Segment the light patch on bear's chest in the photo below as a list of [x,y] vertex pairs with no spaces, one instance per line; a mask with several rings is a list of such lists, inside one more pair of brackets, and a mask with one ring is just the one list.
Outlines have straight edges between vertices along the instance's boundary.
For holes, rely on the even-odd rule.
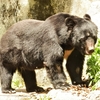
[[67,60],[69,56],[72,52],[74,49],[74,48],[70,50],[65,50],[63,60],[62,67],[63,65],[63,70],[66,76],[67,76],[66,73],[67,72],[66,67]]
[[74,49],[74,48],[70,50],[65,50],[64,55],[64,59],[67,59]]
[[74,48],[70,50],[65,50],[64,55],[63,62],[63,66],[66,66],[67,60],[69,56],[72,52],[74,49]]

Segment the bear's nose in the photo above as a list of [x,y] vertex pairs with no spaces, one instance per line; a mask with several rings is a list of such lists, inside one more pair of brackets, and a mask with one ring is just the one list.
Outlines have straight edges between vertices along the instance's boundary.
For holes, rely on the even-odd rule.
[[92,54],[94,51],[94,49],[92,49],[87,52],[90,54]]
[[86,48],[85,52],[87,55],[91,55],[94,51],[94,46],[90,46],[92,47]]

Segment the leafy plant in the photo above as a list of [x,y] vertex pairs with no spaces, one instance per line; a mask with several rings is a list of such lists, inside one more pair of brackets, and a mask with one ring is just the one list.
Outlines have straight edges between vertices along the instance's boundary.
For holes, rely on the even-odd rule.
[[51,100],[48,96],[44,95],[42,98],[41,96],[39,100]]
[[12,83],[12,87],[15,88],[21,88],[25,87],[24,81],[23,80],[21,76],[18,72],[17,70],[13,77]]
[[87,64],[88,65],[87,72],[88,76],[89,74],[90,79],[92,79],[91,82],[92,87],[93,85],[93,89],[96,89],[97,88],[96,83],[100,81],[100,39],[99,39],[96,46],[95,51],[92,55],[88,57]]

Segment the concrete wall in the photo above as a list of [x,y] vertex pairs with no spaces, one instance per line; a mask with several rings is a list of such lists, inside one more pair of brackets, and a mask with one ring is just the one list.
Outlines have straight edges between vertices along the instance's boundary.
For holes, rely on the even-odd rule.
[[5,34],[6,29],[14,23],[20,20],[28,18],[43,19],[45,19],[51,15],[56,13],[59,12],[64,12],[74,14],[80,16],[81,16],[87,12],[91,4],[94,0],[0,0],[0,34],[1,36],[4,32]]

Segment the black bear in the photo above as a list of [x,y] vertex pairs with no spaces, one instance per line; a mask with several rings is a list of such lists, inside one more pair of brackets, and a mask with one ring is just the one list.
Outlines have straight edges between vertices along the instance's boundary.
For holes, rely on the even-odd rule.
[[[83,67],[84,63],[85,55],[80,52],[79,51],[76,47],[73,51],[73,49],[71,50],[69,50],[65,51],[64,60],[67,60],[66,65],[67,70],[70,76],[72,84],[75,85],[81,84],[80,85],[88,87],[89,83],[91,79],[87,80],[89,79],[85,80],[82,80],[82,75]],[[93,46],[94,43],[95,42],[90,39],[88,42],[88,46],[89,46],[91,50],[88,54],[88,52],[84,54],[86,54],[89,55],[93,53],[94,49],[94,44]],[[84,16],[87,20],[91,20],[91,16],[90,18],[87,14],[86,16]],[[84,43],[83,39],[82,42]],[[91,34],[90,34],[91,36],[93,35]],[[96,40],[96,38],[93,39]],[[88,16],[87,18],[85,17]],[[66,56],[67,54],[67,58]]]
[[84,18],[82,18],[64,13],[59,13],[52,16],[51,16],[44,21],[40,21],[31,19],[20,21],[11,26],[3,36],[2,36],[0,44],[0,62],[1,86],[2,92],[7,93],[13,93],[15,92],[11,85],[13,75],[17,68],[21,74],[25,82],[27,92],[35,91],[40,92],[44,91],[44,89],[40,87],[37,86],[36,79],[35,71],[33,71],[37,68],[40,68],[44,66],[46,67],[47,72],[52,84],[53,84],[54,88],[66,89],[68,85],[66,82],[66,77],[63,71],[62,63],[65,49],[66,50],[71,50],[71,51],[75,48],[76,48],[83,54],[90,54],[93,52],[94,48],[93,48],[96,42],[97,36],[97,27],[92,21],[91,23],[90,16],[86,14]]

